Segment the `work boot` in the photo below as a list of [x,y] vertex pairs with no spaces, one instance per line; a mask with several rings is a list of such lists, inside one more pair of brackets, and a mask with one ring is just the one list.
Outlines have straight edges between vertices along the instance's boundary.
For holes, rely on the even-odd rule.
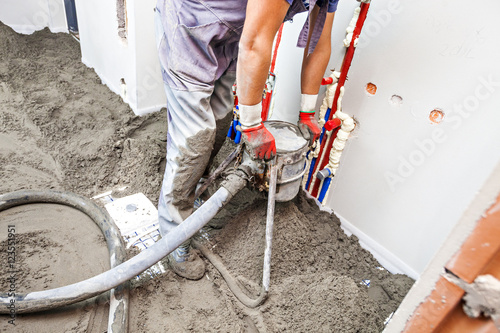
[[205,273],[205,263],[200,257],[197,252],[190,250],[190,245],[184,246],[182,245],[168,255],[168,263],[173,272],[182,277],[192,280],[198,280],[202,278]]

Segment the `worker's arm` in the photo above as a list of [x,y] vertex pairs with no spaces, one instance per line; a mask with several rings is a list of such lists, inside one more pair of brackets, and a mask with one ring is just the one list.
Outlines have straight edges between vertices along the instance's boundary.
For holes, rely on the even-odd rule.
[[302,94],[301,107],[298,125],[305,137],[309,136],[311,144],[319,138],[321,131],[320,127],[315,117],[315,110],[316,102],[322,79],[329,61],[331,53],[331,33],[335,12],[327,13],[326,20],[320,37],[313,52],[309,55],[308,50],[311,37],[311,33],[314,29],[314,25],[319,11],[319,7],[315,6],[311,13],[310,19],[311,25],[307,44],[304,50],[301,75],[301,92]]
[[238,98],[240,103],[246,105],[254,105],[262,101],[262,95],[270,66],[273,41],[289,7],[288,1],[282,0],[248,0],[246,13],[246,17],[242,34],[239,45],[237,76]]
[[270,65],[272,48],[275,35],[284,18],[289,6],[287,0],[248,0],[244,26],[239,45],[237,72],[237,81],[240,117],[240,122],[242,126],[242,138],[253,157],[261,159],[270,159],[276,152],[275,142],[273,137],[262,124],[261,113],[262,96]]

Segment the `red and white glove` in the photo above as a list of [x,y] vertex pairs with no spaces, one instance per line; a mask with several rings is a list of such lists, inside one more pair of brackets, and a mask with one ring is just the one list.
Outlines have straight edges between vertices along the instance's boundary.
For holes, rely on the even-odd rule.
[[309,141],[311,146],[319,137],[321,133],[321,129],[315,117],[315,111],[300,111],[299,121],[298,122],[298,126],[304,138]]
[[276,154],[276,149],[275,140],[273,136],[265,127],[261,122],[259,125],[250,128],[242,129],[242,139],[245,144],[247,150],[253,159],[260,159],[269,160],[273,158]]
[[239,104],[239,114],[242,134],[241,138],[247,150],[252,158],[270,160],[276,155],[276,149],[275,140],[273,136],[264,126],[261,119],[262,105],[261,103],[250,106]]

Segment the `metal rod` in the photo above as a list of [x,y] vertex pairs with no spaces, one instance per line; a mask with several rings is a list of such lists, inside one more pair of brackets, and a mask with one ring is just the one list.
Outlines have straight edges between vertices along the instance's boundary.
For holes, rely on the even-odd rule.
[[266,292],[269,290],[270,280],[270,267],[271,255],[273,232],[274,219],[275,203],[275,198],[276,190],[277,178],[279,167],[276,163],[276,159],[270,163],[270,180],[269,185],[268,204],[267,208],[266,229],[266,246],[264,254],[263,279],[263,286]]

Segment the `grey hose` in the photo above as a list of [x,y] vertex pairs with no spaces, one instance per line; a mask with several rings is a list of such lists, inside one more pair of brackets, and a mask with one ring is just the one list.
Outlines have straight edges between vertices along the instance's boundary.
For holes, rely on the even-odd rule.
[[[78,302],[102,293],[127,281],[139,274],[163,258],[192,236],[214,217],[219,210],[239,191],[245,187],[247,182],[244,178],[233,174],[229,176],[220,189],[197,210],[182,223],[153,245],[127,261],[105,272],[84,281],[55,289],[33,292],[21,295],[16,295],[15,300],[17,313],[24,313],[45,310]],[[11,300],[3,293],[0,297],[0,313],[9,313],[8,305]],[[0,211],[4,200],[0,196]]]
[[259,294],[256,298],[249,297],[240,287],[236,279],[232,276],[223,263],[220,257],[214,253],[206,246],[201,242],[197,240],[193,240],[193,245],[201,251],[202,253],[220,273],[226,282],[229,288],[238,300],[244,305],[250,308],[254,308],[262,304],[267,298],[270,282],[270,266],[273,231],[274,220],[275,200],[277,178],[280,165],[277,165],[275,160],[270,163],[271,169],[270,176],[268,202],[266,225],[266,246],[264,254],[263,273],[262,285]]
[[[29,190],[22,190],[0,195],[0,211],[25,204],[42,203],[52,203],[65,205],[79,210],[89,216],[101,230],[106,240],[108,250],[110,257],[110,266],[113,268],[125,261],[126,257],[125,247],[120,234],[115,224],[107,212],[98,207],[95,203],[84,197],[71,193],[48,190],[37,191]],[[128,304],[129,296],[127,283],[123,283],[111,291],[110,302],[115,306],[110,306],[109,323],[109,327],[120,328],[109,332],[128,332]],[[18,293],[15,304],[15,313],[31,312],[38,311],[34,309],[23,308],[22,301],[17,300],[24,297]],[[11,306],[10,299],[5,297],[4,293],[0,294],[1,304]],[[6,308],[9,313],[10,308],[0,307],[0,313],[5,313]],[[50,304],[50,299],[39,301],[42,303]],[[54,308],[52,306],[47,306],[42,309]]]
[[235,296],[241,303],[250,308],[254,308],[262,304],[266,300],[267,296],[267,292],[264,288],[264,286],[262,286],[258,297],[254,299],[249,297],[246,293],[242,291],[236,279],[232,276],[223,263],[219,256],[214,253],[203,244],[197,241],[194,241],[193,244],[211,263],[219,272],[222,276],[230,289]]

